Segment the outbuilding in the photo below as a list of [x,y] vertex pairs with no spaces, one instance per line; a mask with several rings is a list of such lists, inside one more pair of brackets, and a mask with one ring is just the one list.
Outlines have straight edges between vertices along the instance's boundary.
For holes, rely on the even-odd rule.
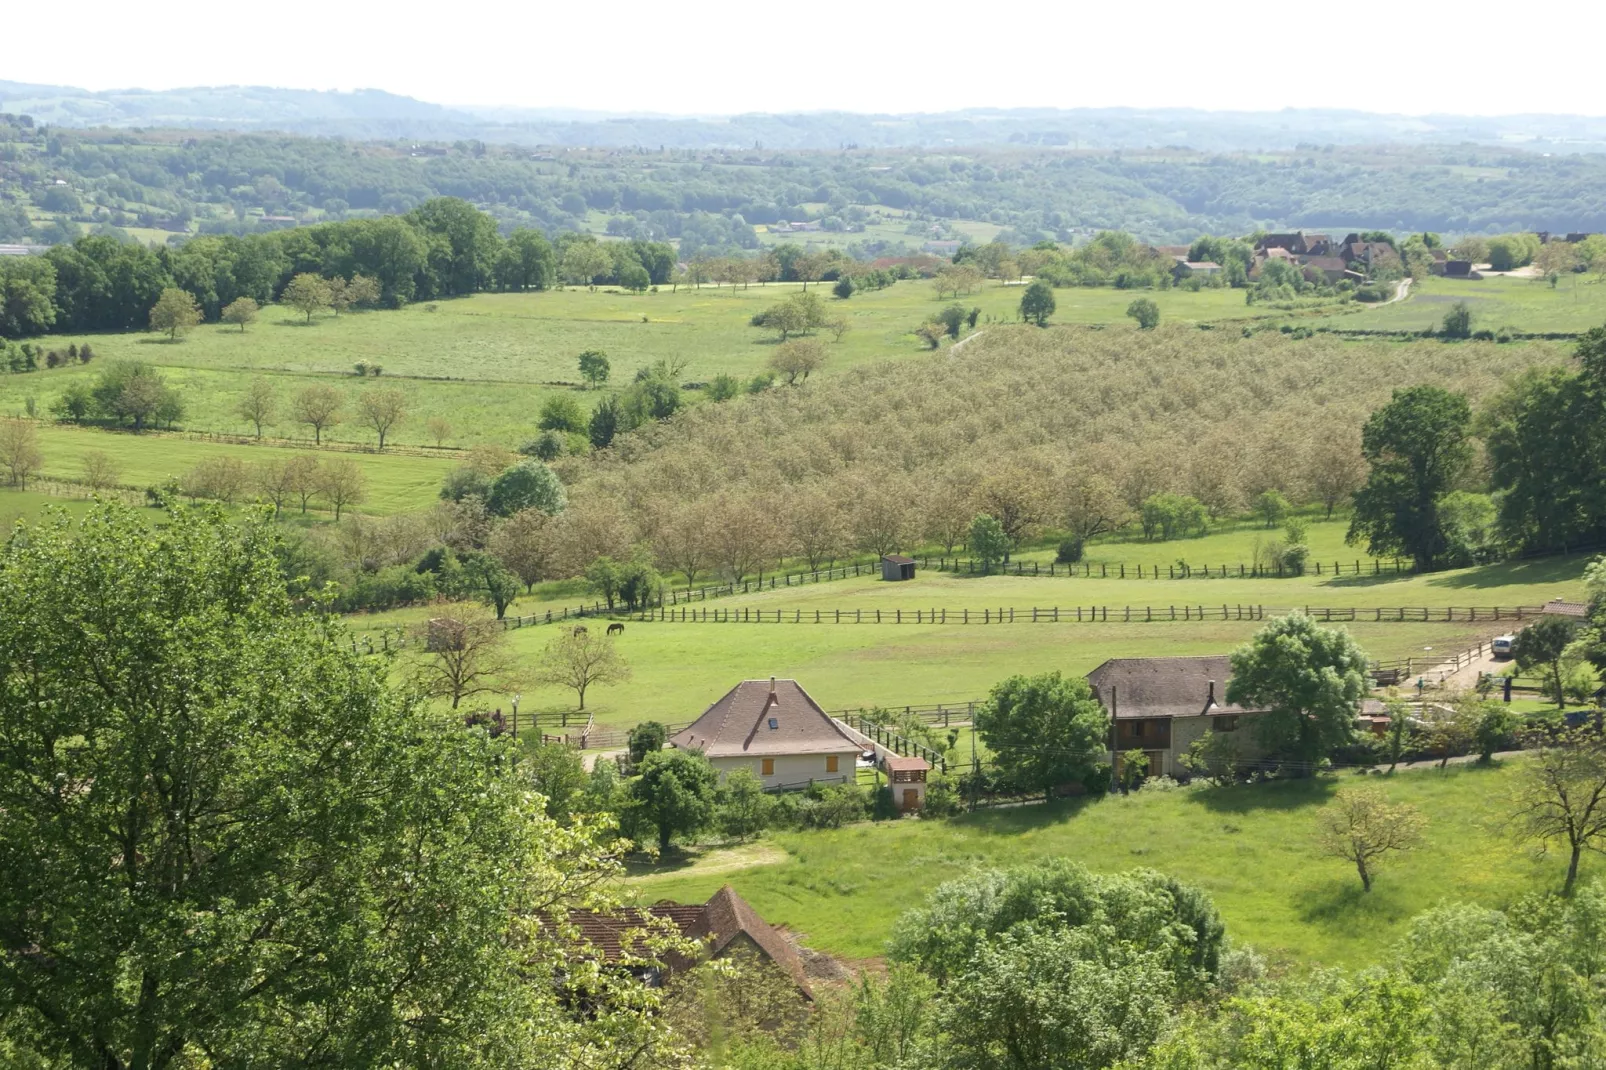
[[896,555],[886,555],[881,558],[881,565],[883,580],[890,581],[910,580],[914,578],[916,562],[912,558]]
[[927,777],[931,766],[924,758],[888,754],[882,758],[881,763],[888,777],[895,804],[900,812],[912,812],[920,810],[924,804]]

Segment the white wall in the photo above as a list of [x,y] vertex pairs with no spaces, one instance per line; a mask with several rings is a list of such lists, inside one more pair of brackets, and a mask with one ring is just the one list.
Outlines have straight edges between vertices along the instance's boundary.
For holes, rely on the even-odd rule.
[[852,782],[856,777],[857,750],[850,749],[837,753],[837,773],[826,772],[826,754],[791,755],[774,755],[774,774],[767,776],[763,775],[761,757],[716,757],[709,759],[722,778],[730,771],[741,768],[750,769],[768,787],[806,787],[811,779],[817,782]]

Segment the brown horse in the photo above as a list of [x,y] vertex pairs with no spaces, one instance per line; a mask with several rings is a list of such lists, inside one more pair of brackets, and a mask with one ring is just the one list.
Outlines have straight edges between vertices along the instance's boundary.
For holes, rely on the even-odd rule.
[[588,630],[586,626],[582,625],[577,625],[572,631],[572,635],[576,637],[588,634]]
[[606,631],[607,636],[612,636],[616,634],[622,634],[626,628],[622,622],[614,622],[609,625]]

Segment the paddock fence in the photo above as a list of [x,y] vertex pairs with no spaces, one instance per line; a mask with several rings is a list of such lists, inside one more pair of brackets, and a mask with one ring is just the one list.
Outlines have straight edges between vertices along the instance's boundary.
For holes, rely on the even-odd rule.
[[1268,611],[1264,605],[1186,605],[1120,606],[939,608],[767,609],[759,607],[658,607],[636,613],[631,619],[643,623],[822,624],[879,625],[953,625],[1250,621],[1301,610],[1321,622],[1482,623],[1521,621],[1542,614],[1539,606],[1483,607],[1289,607]]

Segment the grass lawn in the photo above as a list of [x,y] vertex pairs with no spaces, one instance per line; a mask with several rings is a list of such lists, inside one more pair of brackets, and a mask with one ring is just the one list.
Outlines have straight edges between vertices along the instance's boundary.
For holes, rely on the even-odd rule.
[[[1316,850],[1315,814],[1337,789],[1360,778],[1353,775],[1225,789],[1193,788],[980,812],[944,822],[865,823],[834,831],[777,833],[768,841],[786,852],[785,860],[767,861],[758,853],[744,866],[700,873],[697,865],[640,872],[628,882],[641,901],[700,902],[728,881],[770,921],[797,929],[811,946],[854,960],[880,956],[895,919],[939,883],[978,869],[1064,856],[1106,873],[1149,866],[1199,886],[1215,898],[1231,938],[1291,965],[1361,966],[1376,961],[1413,915],[1449,899],[1503,907],[1527,892],[1559,887],[1566,860],[1514,844],[1501,829],[1515,770],[1508,763],[1490,768],[1471,766],[1364,778],[1396,800],[1416,805],[1428,818],[1425,846],[1380,872],[1371,893],[1363,893],[1353,868]],[[1598,862],[1585,862],[1586,876],[1601,870]]]
[[1465,301],[1473,311],[1473,328],[1497,330],[1504,326],[1525,332],[1580,331],[1606,324],[1606,284],[1597,283],[1593,276],[1569,275],[1553,289],[1545,280],[1496,276],[1480,280],[1456,280],[1432,278],[1413,283],[1409,299],[1338,318],[1334,324],[1344,329],[1417,330],[1440,326],[1446,313],[1456,301]]
[[[346,458],[355,462],[367,476],[367,499],[356,509],[361,512],[382,515],[429,507],[436,500],[440,484],[455,462],[449,459],[350,452],[295,450],[264,446],[222,444],[196,440],[180,435],[120,432],[43,423],[38,426],[39,448],[44,460],[43,478],[82,479],[84,455],[92,451],[105,452],[121,466],[120,483],[136,488],[160,484],[170,477],[180,477],[204,457],[225,455],[237,457],[248,464],[281,459],[293,453],[313,453],[322,459]],[[24,499],[8,491],[1,499],[22,512]]]

